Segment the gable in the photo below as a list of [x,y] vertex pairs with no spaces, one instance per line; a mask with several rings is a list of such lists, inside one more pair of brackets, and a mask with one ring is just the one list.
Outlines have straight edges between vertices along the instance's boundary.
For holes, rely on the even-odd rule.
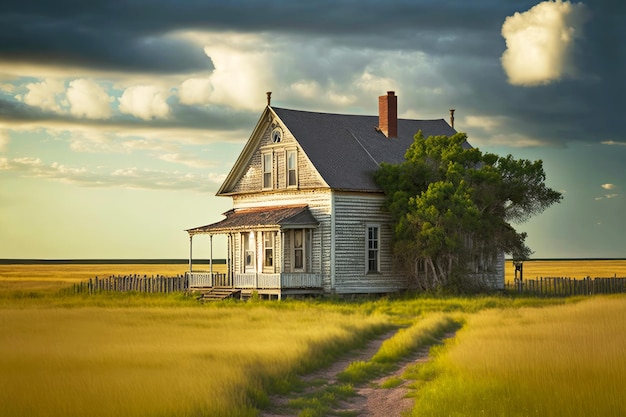
[[[295,137],[268,107],[265,111],[230,173],[217,194],[224,195],[247,193],[269,192],[278,190],[328,187],[298,143]],[[267,157],[270,162],[271,178],[268,184],[264,177],[267,173],[266,167]]]

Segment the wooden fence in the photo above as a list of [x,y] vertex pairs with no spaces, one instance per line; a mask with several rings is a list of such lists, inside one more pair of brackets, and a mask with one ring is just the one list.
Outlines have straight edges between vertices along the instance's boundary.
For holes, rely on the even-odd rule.
[[92,294],[100,292],[125,292],[132,291],[148,293],[166,293],[187,291],[189,288],[189,279],[184,275],[174,276],[176,277],[139,275],[118,276],[111,276],[103,278],[91,278],[87,281],[73,284],[73,293],[87,293]]
[[603,294],[626,293],[626,278],[621,277],[607,278],[592,278],[588,277],[580,279],[565,278],[557,277],[542,277],[535,279],[526,279],[506,285],[506,289],[525,294],[553,296],[588,295]]

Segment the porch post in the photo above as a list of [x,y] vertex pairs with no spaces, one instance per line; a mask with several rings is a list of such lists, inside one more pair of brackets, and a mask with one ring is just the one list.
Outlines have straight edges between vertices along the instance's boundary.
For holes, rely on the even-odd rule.
[[228,233],[227,238],[227,275],[229,282],[233,283],[233,277],[231,269],[232,267],[232,256],[231,258],[232,252],[232,233]]
[[213,234],[209,235],[210,241],[210,275],[213,276],[213,241],[212,243]]
[[284,245],[285,239],[285,233],[281,228],[280,233],[280,256],[281,262],[280,269],[278,272],[282,274],[283,273],[285,272],[285,243]]
[[189,271],[191,274],[192,270],[192,242],[193,236],[194,235],[190,234],[189,249]]

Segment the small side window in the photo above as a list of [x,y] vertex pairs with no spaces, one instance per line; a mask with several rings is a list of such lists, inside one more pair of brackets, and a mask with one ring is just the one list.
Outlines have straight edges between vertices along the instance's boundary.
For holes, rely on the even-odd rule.
[[380,234],[379,236],[380,229],[378,225],[368,225],[366,233],[366,271],[370,273],[380,272],[379,266],[380,244]]

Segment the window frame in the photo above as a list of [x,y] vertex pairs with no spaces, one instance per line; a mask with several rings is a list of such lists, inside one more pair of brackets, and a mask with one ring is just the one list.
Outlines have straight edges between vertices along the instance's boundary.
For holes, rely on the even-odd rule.
[[[241,268],[243,273],[251,273],[256,272],[256,238],[254,232],[241,232]],[[248,256],[250,256],[250,262],[248,262]]]
[[[308,247],[307,242],[307,237],[308,229],[291,229],[290,243],[292,258],[291,266],[292,272],[307,272],[307,253]],[[301,247],[296,247],[296,232],[301,232]],[[297,260],[296,252],[301,252],[301,266],[298,267],[296,264],[296,258]]]
[[[381,231],[380,224],[371,223],[366,225],[365,230],[365,272],[368,274],[380,273],[380,251]],[[371,237],[370,230],[375,231],[375,236]]]
[[[262,176],[261,180],[262,182],[262,189],[266,190],[274,188],[274,157],[273,152],[264,152],[261,154]],[[269,175],[269,178],[265,177]],[[266,182],[266,178],[268,179]]]
[[[297,149],[287,149],[285,152],[285,183],[287,188],[298,188],[298,154]],[[290,168],[290,156],[293,156],[293,162],[294,166]],[[291,179],[290,172],[293,172],[293,184]]]
[[[277,235],[276,231],[262,231],[263,253],[263,259],[262,264],[263,272],[267,272],[272,273],[275,271],[275,248]],[[268,238],[272,239],[268,246]],[[268,252],[269,251],[270,255],[268,258]],[[268,260],[270,261],[268,265]]]
[[278,127],[277,127],[272,130],[270,137],[270,139],[273,144],[277,144],[281,143],[283,138],[283,134],[282,130]]

